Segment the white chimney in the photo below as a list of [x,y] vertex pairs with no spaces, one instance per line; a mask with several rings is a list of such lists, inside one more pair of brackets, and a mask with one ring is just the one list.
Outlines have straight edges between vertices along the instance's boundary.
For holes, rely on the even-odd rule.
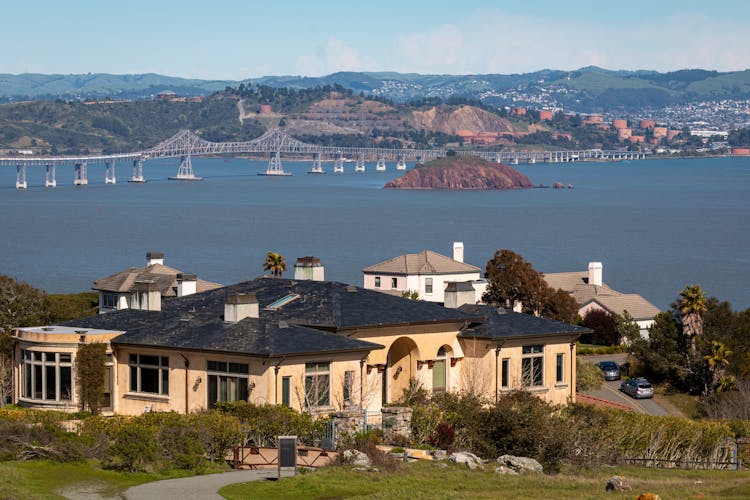
[[157,283],[153,280],[135,281],[135,293],[137,296],[137,309],[149,311],[161,311],[161,292],[158,287]]
[[602,286],[602,280],[603,266],[601,262],[589,262],[588,267],[588,284],[591,285]]
[[444,293],[444,307],[448,308],[455,309],[465,304],[476,304],[476,292],[471,282],[449,282],[446,287]]
[[152,265],[157,264],[164,265],[164,254],[161,252],[155,252],[151,251],[146,253],[147,267]]
[[319,258],[309,256],[297,258],[294,268],[294,280],[303,280],[324,281],[324,267],[321,263]]
[[224,318],[224,322],[238,322],[246,318],[259,318],[259,304],[255,293],[236,293],[228,296],[225,303]]
[[464,246],[462,242],[454,242],[453,245],[453,259],[459,262],[464,262]]
[[182,273],[178,273],[176,278],[177,282],[177,296],[180,297],[191,295],[196,293],[197,289],[197,276],[194,274]]

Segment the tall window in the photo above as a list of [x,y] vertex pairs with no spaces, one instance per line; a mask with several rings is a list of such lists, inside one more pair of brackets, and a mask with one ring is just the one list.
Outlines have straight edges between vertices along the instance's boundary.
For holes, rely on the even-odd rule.
[[544,365],[543,345],[531,345],[522,347],[522,386],[527,387],[543,386],[543,363]]
[[169,383],[169,358],[166,356],[161,356],[134,354],[130,354],[129,358],[130,376],[130,392],[147,393],[163,395],[168,395]]
[[391,288],[393,289],[397,288],[398,284],[398,282],[397,278],[393,277],[392,279],[391,277]]
[[291,406],[291,376],[283,376],[282,379],[282,390],[281,401],[282,405],[287,406]]
[[208,391],[208,403],[209,407],[215,407],[217,402],[243,401],[247,401],[248,397],[248,382],[249,364],[215,361],[208,360],[207,365]]
[[501,364],[501,387],[506,388],[510,387],[509,372],[509,368],[510,358],[503,358]]
[[558,353],[556,357],[556,383],[564,383],[564,354]]
[[447,365],[446,363],[447,359],[445,350],[442,346],[437,353],[437,357],[433,365],[432,371],[433,379],[433,388],[432,386],[433,393],[445,392],[447,384]]
[[381,284],[381,278],[380,276],[376,276],[375,278],[374,285],[376,288],[380,288]]
[[330,406],[330,363],[326,362],[321,362],[317,363],[305,363],[305,403],[308,408],[313,407]]
[[71,354],[67,353],[42,352],[28,351],[24,350],[22,355],[23,361],[23,388],[22,393],[25,398],[46,401],[70,401],[72,397],[72,383],[71,375],[72,371]]
[[348,370],[344,372],[343,393],[343,401],[345,405],[351,405],[353,399],[354,389],[354,376],[355,372],[352,370]]
[[426,278],[425,281],[425,294],[432,294],[433,292],[433,279],[431,278]]

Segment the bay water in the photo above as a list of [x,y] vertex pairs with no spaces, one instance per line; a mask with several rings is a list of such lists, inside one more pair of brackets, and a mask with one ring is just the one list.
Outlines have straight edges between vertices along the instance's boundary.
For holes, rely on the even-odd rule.
[[58,188],[44,189],[44,167],[28,167],[28,190],[15,190],[15,167],[0,167],[0,271],[52,293],[88,291],[93,280],[126,268],[144,265],[146,251],[164,251],[166,264],[208,280],[228,284],[260,276],[266,251],[276,251],[286,256],[289,277],[296,257],[311,255],[322,258],[327,279],[362,285],[362,268],[400,254],[430,249],[450,256],[453,241],[464,241],[466,261],[483,268],[496,249],[510,248],[544,272],[586,270],[588,261],[602,261],[604,282],[621,292],[639,293],[659,307],[666,309],[685,285],[696,284],[740,310],[750,306],[750,158],[735,157],[617,162],[516,165],[535,185],[572,184],[572,189],[537,189],[506,191],[410,191],[382,189],[387,181],[401,175],[390,162],[385,173],[378,173],[370,163],[365,174],[354,174],[353,162],[345,164],[346,172],[322,175],[308,175],[310,162],[283,162],[291,177],[257,176],[267,165],[255,160],[193,158],[194,171],[205,179],[199,182],[168,181],[177,171],[176,159],[149,160],[144,165],[145,184],[129,184],[130,165],[117,164],[118,185],[104,185],[104,165],[89,165],[89,186],[73,187],[73,167],[57,167]]

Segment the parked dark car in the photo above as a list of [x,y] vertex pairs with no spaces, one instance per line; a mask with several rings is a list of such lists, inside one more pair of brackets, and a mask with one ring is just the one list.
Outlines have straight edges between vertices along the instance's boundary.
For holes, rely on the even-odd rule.
[[635,378],[623,381],[620,386],[620,390],[635,399],[648,398],[652,398],[654,393],[652,384],[644,378]]
[[605,380],[619,380],[621,377],[621,371],[619,367],[616,362],[612,361],[602,361],[598,363],[598,365],[604,375]]

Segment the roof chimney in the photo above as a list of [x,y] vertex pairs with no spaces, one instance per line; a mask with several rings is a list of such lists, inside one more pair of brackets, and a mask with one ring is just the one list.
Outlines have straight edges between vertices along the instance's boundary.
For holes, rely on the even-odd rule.
[[588,267],[588,284],[591,285],[602,286],[602,282],[603,266],[601,262],[589,262]]
[[311,256],[307,256],[303,257],[297,258],[294,268],[294,280],[303,280],[324,281],[324,267],[321,263],[319,258]]
[[476,300],[476,292],[471,282],[449,282],[446,287],[444,293],[444,306],[447,308],[456,309],[465,304],[475,304]]
[[141,281],[136,281],[134,285],[135,290],[134,295],[136,300],[131,304],[131,308],[149,311],[161,311],[161,292],[157,283],[153,280],[143,280]]
[[453,245],[453,259],[459,262],[464,262],[464,246],[462,242],[454,242]]
[[178,273],[176,278],[177,282],[177,296],[180,297],[191,295],[196,293],[197,289],[197,276],[194,274],[182,273]]
[[224,321],[235,323],[247,318],[259,318],[259,304],[255,293],[237,293],[228,296],[225,303],[224,316]]
[[155,264],[159,264],[164,265],[164,254],[161,252],[150,251],[146,253],[147,267]]

